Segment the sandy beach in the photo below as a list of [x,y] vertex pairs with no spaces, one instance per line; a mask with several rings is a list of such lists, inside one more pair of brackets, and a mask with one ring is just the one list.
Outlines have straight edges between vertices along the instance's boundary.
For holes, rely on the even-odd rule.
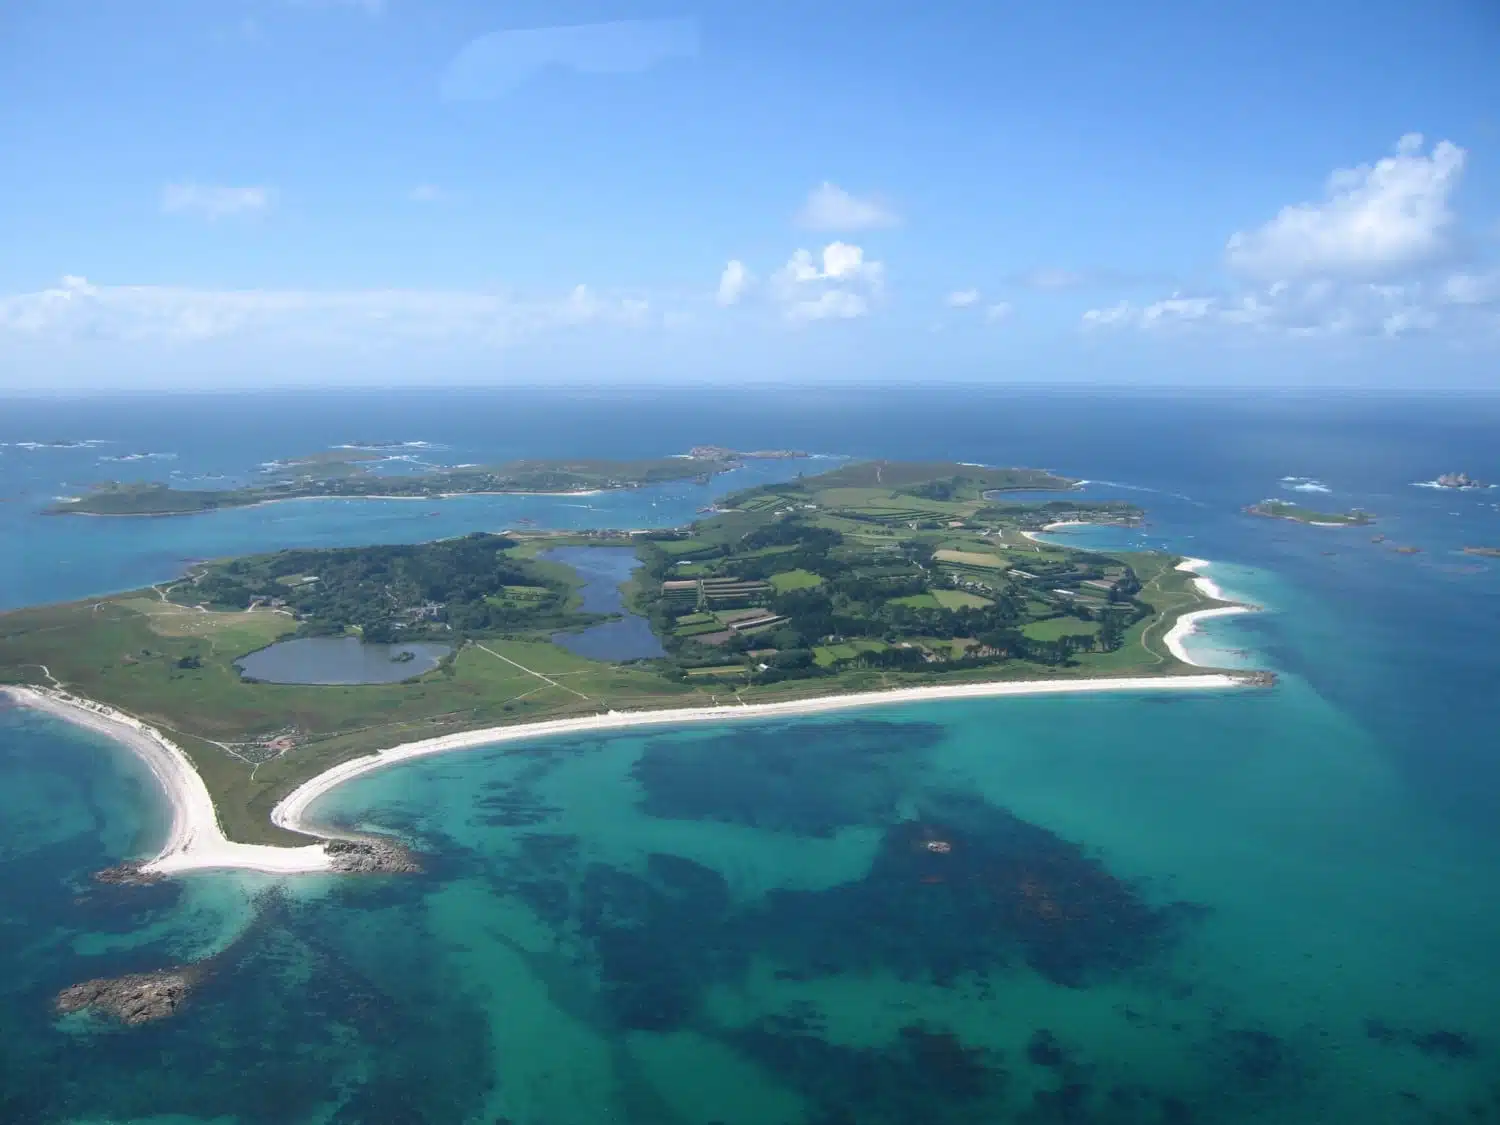
[[3,687],[16,702],[109,737],[131,749],[148,766],[164,790],[172,807],[172,825],[162,850],[142,868],[147,872],[169,874],[212,868],[248,869],[276,873],[300,873],[330,870],[330,860],[320,843],[297,848],[235,843],[224,838],[208,789],[182,750],[155,729],[113,708],[52,688]]
[[[646,711],[611,711],[592,716],[473,730],[402,744],[336,766],[303,783],[273,807],[270,820],[280,827],[326,840],[333,836],[312,819],[309,812],[318,799],[355,777],[422,757],[548,737],[686,724],[781,718],[908,703],[1021,696],[1130,691],[1144,692],[1225,689],[1243,686],[1244,680],[1232,674],[1210,672],[1172,676],[1037,680],[923,686],[792,701]],[[16,701],[115,739],[139,755],[160,782],[172,805],[172,826],[162,850],[143,867],[147,872],[174,874],[203,869],[238,868],[285,874],[329,871],[332,863],[320,842],[297,848],[229,842],[222,833],[210,794],[186,754],[158,730],[123,712],[56,688],[5,687]],[[1168,649],[1183,663],[1195,664],[1182,643],[1202,619],[1250,611],[1247,605],[1226,605],[1182,615],[1165,638]],[[1176,568],[1195,573],[1195,585],[1205,596],[1223,601],[1223,590],[1200,572],[1211,564],[1190,557]]]
[[[1184,644],[1185,639],[1197,631],[1198,622],[1211,618],[1251,612],[1253,607],[1240,604],[1231,604],[1197,611],[1180,616],[1164,639],[1166,646],[1173,656],[1184,663],[1197,664],[1188,653]],[[1228,600],[1219,586],[1210,578],[1200,573],[1211,565],[1207,560],[1186,557],[1175,569],[1196,574],[1194,585],[1198,591],[1207,597],[1222,601]]]

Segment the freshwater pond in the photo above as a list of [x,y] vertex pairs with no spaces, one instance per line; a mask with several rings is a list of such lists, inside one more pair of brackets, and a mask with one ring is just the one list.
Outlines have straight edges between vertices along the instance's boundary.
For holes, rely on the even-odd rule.
[[243,677],[276,684],[335,685],[394,683],[415,677],[432,670],[453,650],[451,645],[434,642],[391,644],[366,643],[354,636],[291,639],[277,643],[249,654],[235,662]]
[[570,566],[585,580],[581,590],[583,612],[623,614],[619,619],[601,623],[579,632],[561,632],[554,635],[552,641],[571,652],[590,659],[619,661],[663,657],[666,653],[645,618],[626,609],[620,587],[641,564],[633,549],[625,547],[560,547],[542,553],[541,558]]

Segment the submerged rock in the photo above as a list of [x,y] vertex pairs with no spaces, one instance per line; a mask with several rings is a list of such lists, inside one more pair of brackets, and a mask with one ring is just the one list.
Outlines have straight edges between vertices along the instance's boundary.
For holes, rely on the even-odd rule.
[[333,840],[325,844],[325,850],[332,860],[332,870],[341,873],[414,873],[422,870],[410,850],[399,844],[383,839]]
[[128,860],[94,873],[93,879],[99,883],[129,885],[141,885],[159,882],[163,876],[153,872],[146,872],[143,868],[146,861]]
[[60,1014],[89,1010],[131,1026],[166,1018],[177,1011],[205,972],[199,965],[147,973],[131,974],[115,978],[97,978],[66,988],[56,996],[55,1005]]

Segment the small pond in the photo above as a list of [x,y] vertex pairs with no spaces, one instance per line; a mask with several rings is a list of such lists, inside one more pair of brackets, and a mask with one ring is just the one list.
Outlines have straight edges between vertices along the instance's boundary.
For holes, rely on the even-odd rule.
[[625,610],[620,587],[640,564],[632,548],[598,547],[562,547],[543,552],[540,558],[570,566],[585,580],[581,590],[582,610],[591,613],[623,614],[622,618],[592,626],[580,632],[554,634],[553,641],[570,652],[592,659],[620,661],[665,656],[665,652],[646,619]]
[[235,665],[243,676],[268,683],[318,685],[339,685],[393,683],[412,678],[434,669],[452,649],[449,644],[418,642],[403,644],[368,644],[353,636],[302,638],[279,642],[241,658]]

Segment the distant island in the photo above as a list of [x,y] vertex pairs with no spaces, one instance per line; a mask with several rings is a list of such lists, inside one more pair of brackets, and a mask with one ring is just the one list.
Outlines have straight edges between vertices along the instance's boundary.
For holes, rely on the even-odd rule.
[[1268,518],[1283,519],[1315,526],[1361,526],[1373,523],[1375,519],[1368,513],[1359,509],[1338,513],[1315,511],[1286,501],[1271,499],[1244,508],[1247,514]]
[[1480,556],[1500,558],[1500,547],[1478,546],[1465,546],[1463,549],[1464,553]]
[[[559,731],[819,710],[877,701],[1062,691],[1212,687],[1270,682],[1266,673],[1205,673],[1188,662],[1179,643],[1198,615],[1238,611],[1174,557],[1154,552],[1098,552],[1039,542],[1030,533],[1060,522],[1138,524],[1145,514],[1133,504],[1072,498],[1027,503],[995,495],[1014,489],[1070,488],[1074,481],[1037,470],[874,460],[731,494],[712,515],[674,530],[478,533],[425,544],[296,550],[195,564],[178,580],[145,590],[0,614],[0,685],[14,685],[23,700],[128,739],[178,791],[180,825],[154,871],[221,865],[329,871],[332,855],[308,836],[301,810],[340,779],[402,757]],[[616,487],[710,470],[715,461],[677,458],[646,462],[522,462],[495,477],[539,487],[582,481]],[[629,551],[637,565],[610,614],[584,611],[577,551]],[[581,655],[573,640],[623,624],[643,647],[609,656]],[[358,674],[326,678],[334,661]]]
[[1431,483],[1437,487],[1457,490],[1478,489],[1490,487],[1486,483],[1470,477],[1464,472],[1442,474]]
[[105,482],[79,498],[58,502],[47,510],[49,514],[124,516],[184,515],[278,501],[316,497],[430,499],[461,495],[517,493],[548,494],[577,494],[634,488],[680,480],[702,481],[734,467],[738,456],[729,451],[714,457],[670,457],[625,461],[594,459],[527,459],[494,466],[464,465],[401,475],[378,473],[372,467],[388,459],[380,450],[396,447],[385,443],[352,444],[348,447],[265,464],[268,482],[238,488],[190,490],[162,482]]
[[[742,453],[716,446],[699,446],[690,455],[625,461],[597,459],[527,459],[496,466],[461,465],[402,475],[379,474],[371,467],[387,459],[375,445],[332,450],[264,465],[267,483],[229,489],[187,490],[162,482],[105,482],[81,497],[57,502],[46,510],[49,515],[175,516],[288,500],[314,498],[437,499],[461,495],[512,494],[582,495],[687,480],[703,483],[747,459],[788,459],[808,456],[798,451],[766,451]],[[1024,469],[967,469],[965,479],[976,489],[1066,490],[1078,482],[1043,471]]]

